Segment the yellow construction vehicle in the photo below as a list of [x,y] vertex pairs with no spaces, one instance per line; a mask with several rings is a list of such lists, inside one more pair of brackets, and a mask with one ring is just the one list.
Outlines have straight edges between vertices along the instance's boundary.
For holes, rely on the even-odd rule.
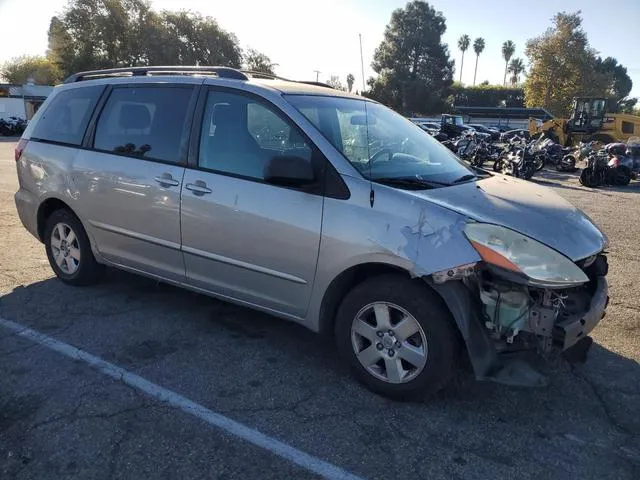
[[529,131],[531,135],[543,132],[547,132],[554,140],[563,145],[568,146],[576,144],[582,140],[597,141],[605,144],[615,142],[625,142],[631,137],[640,135],[640,117],[635,115],[616,113],[607,113],[608,100],[604,98],[583,97],[574,99],[571,117],[567,119],[554,118],[546,121],[530,118],[529,123]]

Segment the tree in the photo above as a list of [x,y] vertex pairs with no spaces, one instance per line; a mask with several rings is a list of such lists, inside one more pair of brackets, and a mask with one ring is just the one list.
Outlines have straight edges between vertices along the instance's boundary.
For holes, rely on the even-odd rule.
[[113,67],[143,65],[193,65],[197,64],[241,67],[242,53],[236,37],[221,28],[214,19],[189,12],[173,12],[165,11],[159,14],[153,11],[146,0],[69,0],[62,15],[51,19],[50,25],[48,57],[67,75],[77,71]]
[[62,79],[62,73],[56,65],[45,57],[37,56],[22,56],[13,59],[5,63],[0,68],[0,76],[5,78],[8,83],[21,85],[32,81],[36,84],[45,85],[53,85],[59,83]]
[[596,61],[596,70],[608,77],[607,96],[611,99],[610,106],[613,110],[621,112],[630,112],[638,100],[634,98],[627,98],[633,87],[633,83],[627,72],[627,68],[620,64],[615,58],[609,57],[603,59],[597,56]]
[[355,78],[353,74],[349,73],[346,78],[348,91],[350,94],[352,91],[352,90],[355,80]]
[[502,105],[509,107],[524,107],[524,93],[522,88],[518,87],[504,87],[501,85],[489,85],[487,81],[475,86],[471,86],[465,87],[458,83],[451,86],[450,91],[452,98],[452,104],[456,106],[490,107],[496,107]]
[[503,43],[502,48],[502,56],[505,61],[505,69],[504,76],[503,85],[506,86],[506,80],[508,65],[511,58],[515,52],[516,47],[513,41],[509,40]]
[[460,80],[458,81],[462,82],[463,65],[464,61],[464,55],[470,44],[470,38],[467,34],[463,34],[458,40],[458,48],[461,50],[462,54],[460,68]]
[[264,73],[274,75],[275,73],[274,69],[277,64],[273,63],[268,56],[253,49],[249,49],[246,54],[244,58],[244,62],[247,69],[251,71]]
[[413,112],[428,113],[440,111],[444,108],[448,88],[452,83],[454,61],[450,60],[447,46],[442,43],[442,36],[446,29],[445,18],[425,1],[413,0],[404,7],[393,11],[390,22],[385,29],[383,40],[374,53],[372,68],[378,74],[377,78],[367,81],[370,87],[369,96],[403,113],[408,114]]
[[518,57],[511,60],[508,68],[508,72],[512,74],[511,79],[511,84],[515,86],[519,81],[519,76],[525,71],[525,67],[524,63],[522,59]]
[[476,81],[477,68],[478,64],[479,55],[481,54],[485,47],[485,43],[484,39],[479,37],[480,38],[476,38],[473,45],[474,51],[476,54],[476,58],[474,76],[473,85],[475,85]]
[[562,12],[553,17],[553,26],[542,35],[527,42],[526,51],[530,66],[525,86],[526,105],[532,107],[544,107],[557,116],[568,116],[573,97],[586,96],[605,96],[610,83],[608,75],[598,71],[595,52],[589,45],[586,34],[581,27],[582,20],[579,12],[569,14]]
[[341,82],[339,76],[331,75],[330,79],[327,82],[328,85],[335,89],[344,91],[346,90],[344,86]]

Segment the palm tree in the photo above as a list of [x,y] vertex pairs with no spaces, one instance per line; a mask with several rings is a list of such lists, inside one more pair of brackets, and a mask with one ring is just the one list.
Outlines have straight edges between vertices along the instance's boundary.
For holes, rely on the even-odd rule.
[[519,81],[519,75],[525,71],[525,66],[523,60],[520,58],[515,58],[510,61],[508,68],[508,72],[512,74],[511,81],[512,85],[516,85]]
[[506,86],[506,78],[508,67],[509,62],[511,58],[515,52],[516,47],[513,41],[509,40],[503,43],[502,48],[502,55],[505,62],[505,69],[503,85]]
[[479,37],[475,39],[473,46],[474,51],[476,54],[476,58],[474,76],[473,84],[475,87],[476,80],[477,68],[479,56],[483,51],[485,47],[485,42],[483,38]]
[[462,53],[462,56],[460,70],[460,81],[461,83],[463,69],[464,57],[465,51],[469,48],[470,42],[470,38],[466,33],[459,38],[458,42],[458,46]]
[[348,74],[346,79],[348,87],[348,92],[351,93],[355,79],[354,75],[350,73],[351,74]]

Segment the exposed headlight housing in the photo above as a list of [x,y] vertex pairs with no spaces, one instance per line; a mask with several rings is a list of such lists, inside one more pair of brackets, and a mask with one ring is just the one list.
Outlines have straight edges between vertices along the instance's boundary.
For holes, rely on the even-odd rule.
[[576,286],[588,282],[589,278],[574,262],[556,251],[531,238],[502,226],[483,223],[468,223],[464,230],[465,235],[482,258],[486,263],[526,277],[529,284],[548,288],[560,288]]

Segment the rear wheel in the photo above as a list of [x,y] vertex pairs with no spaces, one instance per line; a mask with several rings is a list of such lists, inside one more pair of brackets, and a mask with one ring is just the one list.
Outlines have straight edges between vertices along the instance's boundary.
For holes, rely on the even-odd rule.
[[49,262],[54,272],[63,282],[77,286],[88,285],[96,282],[103,270],[103,266],[98,263],[93,255],[88,237],[79,219],[70,211],[66,209],[54,211],[47,220],[44,235],[45,248]]
[[615,167],[611,173],[611,184],[617,186],[625,186],[629,184],[631,179],[631,170],[627,167],[623,165]]
[[348,362],[356,378],[372,391],[397,399],[411,399],[435,393],[448,383],[455,369],[459,347],[455,329],[450,314],[438,296],[426,286],[398,275],[385,275],[370,279],[360,284],[347,294],[338,311],[335,327],[336,340],[340,353]]

